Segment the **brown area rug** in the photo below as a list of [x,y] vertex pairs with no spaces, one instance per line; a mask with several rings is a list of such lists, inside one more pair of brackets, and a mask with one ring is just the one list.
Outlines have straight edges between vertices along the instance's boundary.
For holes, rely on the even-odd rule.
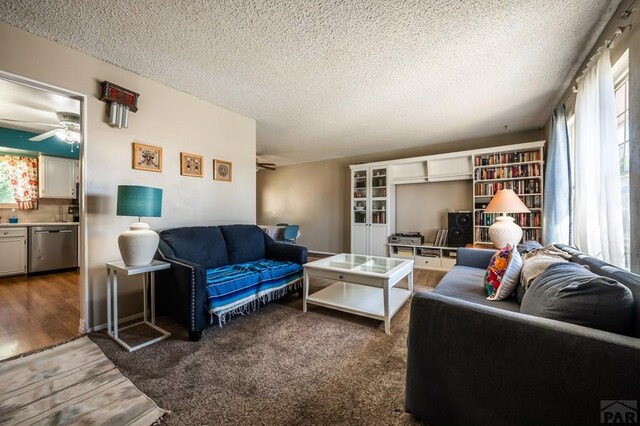
[[[204,331],[202,341],[195,343],[187,341],[186,330],[167,319],[158,322],[173,334],[166,340],[132,353],[126,352],[104,333],[97,333],[90,336],[125,376],[159,405],[173,413],[165,420],[169,424],[230,425],[262,424],[267,425],[303,424],[318,425],[411,425],[417,422],[404,411],[404,393],[406,366],[406,341],[410,302],[406,303],[391,321],[392,335],[385,335],[383,322],[310,305],[308,314],[302,313],[302,300],[295,294],[276,302],[266,305],[250,315],[235,317],[223,328],[213,326]],[[433,288],[445,273],[418,270],[414,277],[416,290]],[[332,283],[324,280],[311,280],[311,292]]]

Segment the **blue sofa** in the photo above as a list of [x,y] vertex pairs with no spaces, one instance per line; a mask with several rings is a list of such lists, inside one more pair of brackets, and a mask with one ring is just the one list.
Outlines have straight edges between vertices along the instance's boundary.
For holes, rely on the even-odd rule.
[[204,329],[215,322],[222,326],[230,316],[251,312],[263,304],[280,297],[293,290],[301,292],[302,276],[302,264],[307,263],[307,249],[303,247],[277,243],[256,225],[228,225],[224,226],[202,226],[175,228],[162,231],[156,259],[171,263],[171,269],[158,272],[156,276],[156,301],[158,313],[167,315],[186,327],[191,341],[199,341]]
[[555,245],[572,256],[570,261],[585,266],[597,275],[615,279],[631,291],[633,298],[630,335],[624,335],[551,319],[522,314],[517,300],[487,301],[482,281],[493,250],[458,249],[457,265],[446,274],[433,292],[417,292],[412,299],[408,337],[408,358],[406,382],[405,409],[423,422],[433,425],[577,425],[600,424],[606,410],[625,408],[613,401],[640,401],[640,276],[627,272],[566,246]]

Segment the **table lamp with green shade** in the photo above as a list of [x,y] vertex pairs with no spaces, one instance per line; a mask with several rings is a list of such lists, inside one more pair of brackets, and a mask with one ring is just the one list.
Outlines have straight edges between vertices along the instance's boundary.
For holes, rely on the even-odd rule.
[[505,214],[510,213],[529,213],[530,211],[515,192],[511,189],[502,189],[496,193],[484,211],[484,213],[499,213],[503,215],[496,217],[494,222],[488,230],[489,236],[495,247],[501,249],[508,244],[514,247],[519,243],[523,235],[522,229],[514,222],[514,218]]
[[160,217],[162,205],[162,189],[142,186],[119,185],[117,196],[117,216],[138,216],[138,222],[131,224],[129,230],[121,234],[118,239],[118,244],[123,261],[128,266],[141,266],[149,264],[153,260],[159,241],[159,235],[150,229],[148,224],[139,221],[141,217]]

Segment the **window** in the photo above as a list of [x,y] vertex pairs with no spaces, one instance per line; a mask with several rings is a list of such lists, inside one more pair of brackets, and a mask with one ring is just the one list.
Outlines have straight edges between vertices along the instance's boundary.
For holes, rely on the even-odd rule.
[[617,132],[617,138],[620,168],[621,190],[625,258],[625,267],[628,271],[630,267],[630,197],[629,174],[629,85],[628,51],[626,51],[613,67],[616,100]]
[[[617,137],[619,160],[619,167],[621,183],[621,195],[623,222],[623,230],[625,261],[625,269],[629,270],[630,266],[630,198],[629,163],[629,123],[629,78],[628,51],[626,51],[612,67],[614,79],[614,87],[616,102]],[[571,164],[575,164],[575,114],[572,114],[567,120],[567,125],[570,144],[570,158]],[[574,198],[571,203],[575,203],[575,176],[572,176],[573,186],[572,190]],[[576,168],[572,167],[572,174]],[[573,210],[575,215],[575,207]]]
[[17,207],[9,184],[8,174],[9,176],[9,170],[8,161],[7,157],[0,156],[0,208],[10,208]]

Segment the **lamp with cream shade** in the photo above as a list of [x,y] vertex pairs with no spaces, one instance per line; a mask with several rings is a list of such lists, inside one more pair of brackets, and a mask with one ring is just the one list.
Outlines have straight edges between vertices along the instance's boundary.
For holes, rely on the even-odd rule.
[[496,217],[494,222],[488,230],[489,236],[495,247],[501,249],[507,245],[516,246],[521,240],[523,233],[522,229],[514,222],[514,218],[505,214],[510,213],[526,213],[531,212],[518,196],[512,189],[502,189],[496,193],[484,211],[484,213],[501,213],[502,215]]

